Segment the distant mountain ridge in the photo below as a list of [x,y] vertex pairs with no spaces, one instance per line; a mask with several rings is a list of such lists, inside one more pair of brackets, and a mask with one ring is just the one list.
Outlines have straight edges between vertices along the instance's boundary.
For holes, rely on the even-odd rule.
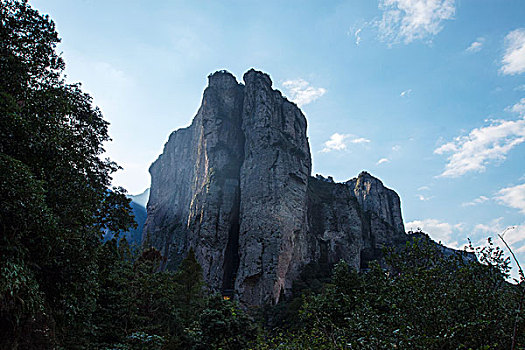
[[[150,190],[148,187],[143,193],[136,195],[126,195],[131,201],[130,205],[137,224],[137,228],[124,232],[120,232],[120,238],[125,238],[131,246],[139,247],[142,243],[142,233],[144,225],[147,215],[146,207],[149,197]],[[114,233],[109,232],[104,235],[104,240],[112,239],[114,237]]]
[[137,195],[128,195],[127,197],[131,199],[132,199],[133,202],[143,207],[144,208],[146,208],[148,200],[149,200],[150,192],[150,188],[147,188],[145,191]]

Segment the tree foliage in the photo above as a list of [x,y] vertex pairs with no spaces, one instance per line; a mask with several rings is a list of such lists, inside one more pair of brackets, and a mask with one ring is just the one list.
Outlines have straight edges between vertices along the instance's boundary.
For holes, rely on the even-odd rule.
[[118,230],[127,228],[133,223],[129,206],[122,189],[109,190],[112,172],[118,169],[115,163],[99,158],[104,151],[103,142],[108,141],[107,125],[98,109],[93,107],[91,97],[82,92],[79,84],[67,84],[63,79],[64,62],[55,50],[59,39],[53,21],[30,7],[26,1],[5,0],[0,3],[0,183],[2,195],[0,265],[2,271],[0,308],[1,340],[3,346],[15,348],[48,347],[60,344],[69,348],[78,348],[93,332],[92,314],[95,309],[98,287],[96,254],[99,247],[102,229]]
[[[358,274],[342,262],[335,267],[332,283],[325,286],[323,292],[305,298],[301,310],[302,329],[271,337],[265,340],[284,349],[296,349],[309,342],[317,344],[314,348],[337,349],[381,349],[386,348],[409,349],[510,349],[516,312],[524,286],[522,281],[520,285],[509,284],[505,279],[509,271],[509,262],[500,249],[490,243],[484,248],[473,249],[477,256],[461,254],[447,256],[442,253],[438,246],[427,241],[420,241],[406,246],[402,251],[390,250],[386,255],[389,268],[385,270],[375,263],[367,273]],[[517,348],[525,344],[525,324],[522,313],[517,322],[518,331]]]

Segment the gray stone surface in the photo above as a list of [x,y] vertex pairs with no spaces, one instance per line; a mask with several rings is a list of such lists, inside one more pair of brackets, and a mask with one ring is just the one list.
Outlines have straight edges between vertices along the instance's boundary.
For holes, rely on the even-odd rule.
[[278,302],[281,297],[288,294],[302,267],[311,261],[331,265],[343,259],[356,268],[366,267],[368,261],[379,257],[382,246],[406,240],[401,213],[399,198],[395,192],[383,186],[382,182],[365,172],[343,184],[321,177],[311,178],[311,157],[306,131],[306,119],[298,107],[273,89],[270,76],[251,69],[244,76],[245,85],[239,84],[230,73],[222,71],[210,75],[200,108],[190,126],[173,132],[165,146],[163,153],[150,167],[152,180],[147,219],[143,233],[143,243],[155,246],[167,257],[166,268],[174,269],[192,246],[202,267],[205,281],[217,292],[235,290],[236,296],[246,307]]
[[380,180],[363,171],[359,176],[348,181],[346,183],[349,188],[355,195],[361,207],[365,211],[370,211],[376,213],[379,217],[398,231],[404,232],[405,231],[401,213],[400,199],[396,192],[390,189],[386,188]]
[[310,151],[306,133],[306,119],[297,106],[283,98],[280,92],[273,90],[271,80],[266,74],[251,70],[244,75],[245,87],[242,128],[245,135],[245,156],[241,171],[241,208],[239,245],[240,263],[235,287],[243,301],[249,304],[276,301],[285,290],[291,288],[291,280],[289,276],[294,276],[305,257],[301,246],[304,242],[303,237],[307,229],[306,220],[307,205],[306,200],[307,185],[311,167]]

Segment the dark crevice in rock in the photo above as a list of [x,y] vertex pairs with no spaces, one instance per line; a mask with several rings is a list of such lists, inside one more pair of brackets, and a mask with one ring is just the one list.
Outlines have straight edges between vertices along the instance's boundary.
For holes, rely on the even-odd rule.
[[224,270],[222,290],[223,294],[228,294],[233,291],[235,285],[235,281],[240,262],[239,251],[239,242],[240,220],[240,185],[237,189],[235,203],[232,212],[231,224],[228,236],[228,242],[225,250],[224,263]]
[[272,164],[270,168],[268,169],[271,170],[275,170],[275,168],[276,168],[279,157],[279,150],[277,150],[275,159]]
[[[245,136],[242,130],[239,134],[240,139],[240,146],[238,150],[240,162],[234,162],[230,168],[233,172],[237,181],[233,206],[231,210],[230,225],[228,233],[228,239],[224,254],[224,271],[222,283],[222,291],[223,295],[231,296],[234,292],[236,278],[240,263],[239,247],[240,225],[240,213],[241,191],[240,178],[243,161],[245,157],[244,153],[245,145]],[[242,124],[242,119],[238,121]],[[241,125],[238,125],[239,129],[241,129]]]
[[296,174],[294,173],[289,173],[289,176],[294,180],[304,185],[306,185],[306,182],[300,177]]

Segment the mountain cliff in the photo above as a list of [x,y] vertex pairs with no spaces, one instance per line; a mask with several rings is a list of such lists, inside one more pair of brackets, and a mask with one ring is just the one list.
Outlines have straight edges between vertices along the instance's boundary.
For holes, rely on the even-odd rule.
[[398,195],[365,171],[345,183],[336,183],[321,176],[311,177],[311,156],[306,132],[307,122],[301,110],[272,87],[269,75],[251,69],[244,76],[244,84],[238,83],[235,77],[222,70],[209,76],[200,108],[189,127],[177,130],[171,134],[162,154],[150,167],[152,181],[147,217],[142,240],[158,248],[167,259],[165,267],[173,270],[191,247],[202,267],[205,281],[215,290],[226,294],[234,293],[244,305],[259,305],[278,302],[281,297],[288,294],[302,267],[311,262],[331,264],[343,259],[356,268],[365,268],[370,260],[380,257],[381,247],[406,241]]

